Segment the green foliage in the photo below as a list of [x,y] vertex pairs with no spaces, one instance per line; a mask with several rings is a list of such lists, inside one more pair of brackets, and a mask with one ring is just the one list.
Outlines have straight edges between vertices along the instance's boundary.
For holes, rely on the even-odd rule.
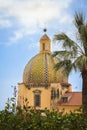
[[7,103],[5,109],[1,111],[0,112],[0,130],[86,130],[87,128],[87,118],[85,118],[85,117],[81,112],[73,113],[71,112],[67,114],[64,114],[57,111],[50,111],[46,109],[42,111],[38,110],[34,109],[36,110],[30,108],[29,106],[24,106],[24,109],[22,109],[19,107],[16,108],[16,113],[14,113],[12,106],[13,101],[12,100],[12,104],[10,100],[10,104]]

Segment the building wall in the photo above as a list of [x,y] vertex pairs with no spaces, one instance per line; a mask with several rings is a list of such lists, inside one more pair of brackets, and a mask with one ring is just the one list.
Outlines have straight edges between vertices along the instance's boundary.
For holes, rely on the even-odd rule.
[[59,113],[60,112],[69,113],[70,112],[74,112],[79,109],[80,109],[81,106],[77,106],[73,105],[74,106],[58,106]]
[[41,91],[41,103],[40,107],[37,107],[37,109],[46,109],[44,108],[50,109],[50,96],[51,98],[50,88],[36,87],[37,88],[32,87],[31,89],[26,88],[24,84],[20,84],[18,87],[18,106],[19,104],[22,108],[24,104],[25,106],[26,102],[25,100],[27,99],[27,102],[29,102],[29,106],[34,107],[34,91],[38,90]]
[[[33,107],[31,108],[35,108],[34,99],[35,101],[34,97],[35,91],[40,91],[41,100],[39,101],[41,102],[40,107],[36,107],[36,109],[44,109],[46,108],[51,110],[56,109],[57,109],[57,104],[58,102],[61,98],[62,94],[63,94],[68,91],[70,91],[66,88],[63,88],[62,90],[62,88],[60,84],[61,83],[51,83],[49,87],[45,88],[46,87],[32,87],[29,89],[22,83],[18,85],[18,105],[22,107],[22,109],[24,105],[27,105]],[[57,95],[57,90],[59,90],[59,97],[56,96],[56,97],[52,99],[51,98],[51,90],[53,89],[55,90],[55,94]],[[62,110],[61,106],[60,109],[61,110]]]

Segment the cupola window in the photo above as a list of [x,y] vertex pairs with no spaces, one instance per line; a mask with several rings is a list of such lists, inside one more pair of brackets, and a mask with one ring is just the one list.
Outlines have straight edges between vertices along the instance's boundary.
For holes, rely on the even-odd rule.
[[45,50],[45,43],[43,43],[43,50]]

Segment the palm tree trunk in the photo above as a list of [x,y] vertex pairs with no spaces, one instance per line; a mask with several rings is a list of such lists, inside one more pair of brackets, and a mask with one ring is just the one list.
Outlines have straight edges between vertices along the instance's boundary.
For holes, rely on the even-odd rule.
[[85,114],[87,114],[87,69],[83,69],[82,72],[82,77],[83,81],[82,86],[82,98],[83,112]]

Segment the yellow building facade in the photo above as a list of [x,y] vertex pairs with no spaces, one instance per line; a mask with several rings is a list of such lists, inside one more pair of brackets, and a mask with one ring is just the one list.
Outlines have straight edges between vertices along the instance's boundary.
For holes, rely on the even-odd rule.
[[57,107],[58,100],[59,102],[61,98],[64,93],[73,91],[72,90],[72,86],[68,83],[68,80],[63,68],[61,70],[57,71],[55,71],[54,67],[57,62],[59,62],[59,59],[57,58],[52,57],[51,50],[51,41],[47,34],[45,34],[41,37],[40,42],[40,52],[36,55],[29,61],[25,67],[23,75],[23,82],[18,84],[18,105],[22,107],[25,105],[26,105],[26,100],[32,108],[34,108],[42,110],[46,108],[50,110],[57,109],[58,105]]

